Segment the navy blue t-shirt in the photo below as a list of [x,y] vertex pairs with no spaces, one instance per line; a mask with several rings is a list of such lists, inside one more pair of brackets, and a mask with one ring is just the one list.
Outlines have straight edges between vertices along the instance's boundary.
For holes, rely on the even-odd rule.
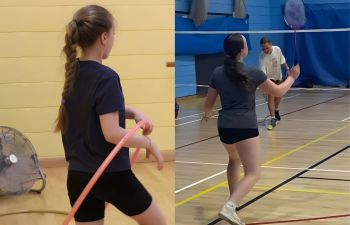
[[[71,95],[65,101],[66,108],[68,113],[69,124],[67,132],[62,136],[63,144],[65,151],[65,157],[69,164],[69,170],[88,172],[95,172],[116,145],[106,141],[102,132],[99,116],[105,114],[117,111],[119,112],[119,126],[125,128],[125,111],[124,98],[118,74],[108,67],[94,61],[79,61],[79,69],[76,77]],[[130,169],[129,154],[128,148],[122,148],[107,168],[105,172],[115,172]]]

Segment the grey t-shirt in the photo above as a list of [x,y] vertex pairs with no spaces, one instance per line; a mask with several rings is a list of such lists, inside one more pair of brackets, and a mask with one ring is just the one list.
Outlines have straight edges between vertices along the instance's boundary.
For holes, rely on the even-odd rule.
[[266,75],[260,70],[255,68],[246,66],[242,63],[238,63],[241,70],[250,80],[251,87],[248,89],[241,87],[239,83],[232,80],[227,76],[225,70],[224,66],[217,67],[212,74],[210,83],[210,87],[216,89],[220,96],[222,108],[219,112],[218,125],[219,128],[245,128],[252,129],[257,128],[257,118],[255,110],[255,96],[256,88],[261,84],[267,79]]

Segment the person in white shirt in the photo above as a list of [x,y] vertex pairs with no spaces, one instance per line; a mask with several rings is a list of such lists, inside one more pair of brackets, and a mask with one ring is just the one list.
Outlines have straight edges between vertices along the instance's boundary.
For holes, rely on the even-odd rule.
[[[260,46],[261,44],[262,51],[259,58],[260,69],[265,73],[270,80],[279,85],[282,81],[282,74],[281,65],[283,65],[286,70],[287,76],[289,72],[289,68],[283,55],[281,49],[277,46],[273,46],[271,42],[268,38],[264,37],[260,40]],[[272,116],[270,129],[276,126],[276,121],[281,119],[278,108],[281,98],[272,96],[273,95],[268,95],[268,106],[271,117]]]

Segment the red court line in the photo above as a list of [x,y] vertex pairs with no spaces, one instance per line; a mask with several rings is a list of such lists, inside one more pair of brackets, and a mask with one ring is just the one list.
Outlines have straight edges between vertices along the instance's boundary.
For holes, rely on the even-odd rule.
[[298,222],[307,221],[320,220],[327,219],[338,218],[345,217],[349,217],[350,215],[350,214],[342,214],[340,215],[329,216],[323,217],[316,217],[300,219],[287,220],[273,221],[261,222],[251,223],[245,224],[248,225],[256,225],[271,224],[288,223]]

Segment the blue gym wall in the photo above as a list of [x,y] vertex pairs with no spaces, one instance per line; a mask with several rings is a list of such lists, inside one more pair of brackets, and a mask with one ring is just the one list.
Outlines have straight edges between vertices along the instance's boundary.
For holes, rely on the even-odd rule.
[[335,3],[349,3],[350,5],[350,0],[304,0],[304,3],[307,4],[320,4]]
[[[249,17],[250,30],[276,30],[285,29],[284,25],[281,7],[285,0],[247,0],[247,10]],[[194,55],[190,56],[176,55],[175,60],[176,60],[175,79],[176,84],[195,84],[195,72]],[[250,35],[251,45],[251,49],[248,57],[244,63],[255,66],[258,66],[258,59],[260,52],[260,46],[259,42],[262,35],[253,34],[255,35]],[[208,11],[212,13],[232,13],[233,9],[233,0],[208,0],[209,4]],[[176,86],[176,97],[179,97],[191,95],[195,95],[196,91],[195,87],[180,87]],[[188,12],[190,8],[190,4],[191,0],[176,0],[176,5],[175,7],[176,11],[184,11]],[[283,46],[283,35],[272,35],[270,37],[274,45]]]

